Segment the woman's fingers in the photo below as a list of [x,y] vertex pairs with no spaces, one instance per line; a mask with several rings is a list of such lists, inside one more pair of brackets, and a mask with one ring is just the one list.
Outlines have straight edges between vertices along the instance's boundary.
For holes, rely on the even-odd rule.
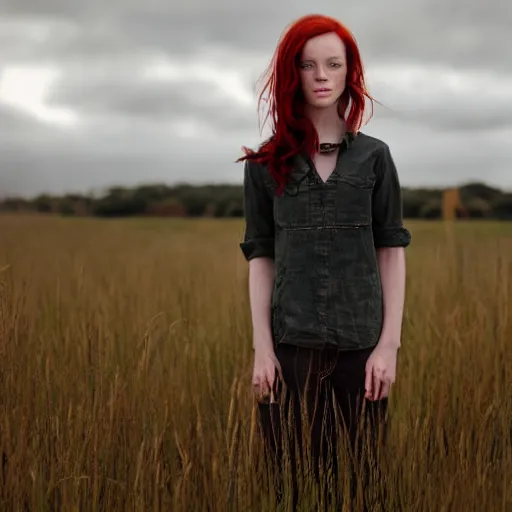
[[374,368],[372,373],[373,375],[373,387],[372,400],[377,400],[380,395],[382,383],[381,377],[382,375],[383,374]]
[[255,377],[253,384],[253,388],[256,399],[261,402],[265,402],[269,399],[272,385],[269,382],[268,376],[264,375],[264,376]]
[[389,396],[391,385],[391,380],[386,376],[386,372],[378,368],[377,369],[373,366],[371,366],[366,370],[365,385],[365,397],[368,399],[373,401],[380,400]]
[[365,382],[365,392],[366,390],[365,396],[367,399],[371,399],[373,391],[373,381],[372,377],[373,373],[373,369],[370,365],[370,367],[366,369]]
[[384,378],[382,382],[381,391],[380,395],[378,399],[382,399],[388,397],[390,391],[391,383],[389,379],[388,378]]

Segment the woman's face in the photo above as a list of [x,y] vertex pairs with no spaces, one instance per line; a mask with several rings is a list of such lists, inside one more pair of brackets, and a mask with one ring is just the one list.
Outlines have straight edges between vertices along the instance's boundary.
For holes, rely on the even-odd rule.
[[318,108],[327,108],[337,103],[345,88],[347,70],[345,45],[336,33],[327,33],[308,40],[304,47],[301,55],[299,67],[303,92],[308,105]]

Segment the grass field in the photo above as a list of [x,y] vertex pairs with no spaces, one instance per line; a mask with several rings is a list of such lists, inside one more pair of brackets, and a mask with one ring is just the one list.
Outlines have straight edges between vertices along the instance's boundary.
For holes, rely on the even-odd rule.
[[[0,221],[0,510],[53,511],[247,511],[272,510],[272,498],[257,464],[261,452],[250,389],[252,354],[246,282],[247,266],[237,246],[243,231],[241,221],[187,220],[106,220],[3,216]],[[383,483],[389,491],[387,511],[512,511],[512,223],[461,223],[445,226],[440,223],[410,222],[413,241],[408,251],[408,282],[402,346],[391,406],[393,417],[389,457]]]

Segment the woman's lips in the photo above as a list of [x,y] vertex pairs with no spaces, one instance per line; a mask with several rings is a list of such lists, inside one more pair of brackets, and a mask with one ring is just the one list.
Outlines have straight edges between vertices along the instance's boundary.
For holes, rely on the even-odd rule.
[[320,89],[315,89],[314,93],[318,96],[327,96],[330,94],[331,90],[326,88],[318,88]]

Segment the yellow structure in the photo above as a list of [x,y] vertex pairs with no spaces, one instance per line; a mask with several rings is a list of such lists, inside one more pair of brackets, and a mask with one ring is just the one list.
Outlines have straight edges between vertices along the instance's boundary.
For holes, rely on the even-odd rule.
[[460,196],[460,192],[458,188],[451,188],[445,190],[443,194],[442,214],[444,220],[453,220],[459,217],[463,217],[467,216],[466,211],[462,203]]

